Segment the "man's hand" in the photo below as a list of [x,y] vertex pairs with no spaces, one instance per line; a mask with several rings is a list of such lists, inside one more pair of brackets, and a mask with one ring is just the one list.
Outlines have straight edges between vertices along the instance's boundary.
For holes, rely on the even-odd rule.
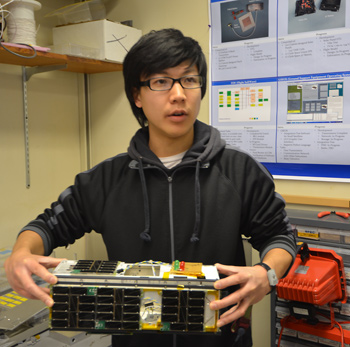
[[57,281],[57,277],[50,273],[47,269],[49,268],[56,267],[62,259],[60,259],[32,254],[30,251],[23,249],[18,249],[5,261],[5,269],[9,283],[14,290],[21,295],[31,299],[38,299],[44,302],[48,306],[53,306],[53,301],[49,294],[50,290],[47,288],[37,286],[30,275],[34,274],[41,278],[46,282],[50,284],[55,284]]
[[[219,327],[232,322],[243,316],[249,307],[263,299],[265,295],[271,291],[267,275],[267,271],[261,266],[246,267],[228,266],[216,264],[218,271],[228,277],[217,281],[214,285],[216,289],[224,289],[231,286],[237,285],[241,286],[238,290],[220,300],[211,302],[210,309],[217,310],[232,306],[225,313],[221,315],[218,324]],[[270,250],[264,257],[263,261],[273,269],[274,269],[278,278],[282,278],[286,273],[290,266],[293,259],[292,255],[284,249],[276,248]]]
[[219,317],[217,324],[219,327],[235,321],[244,315],[247,309],[252,305],[258,302],[264,298],[266,294],[270,292],[271,288],[269,284],[266,270],[260,266],[248,267],[226,266],[227,265],[216,264],[218,271],[222,274],[227,275],[227,277],[217,281],[214,285],[216,289],[224,289],[231,286],[239,285],[240,289],[220,300],[212,301],[210,304],[210,309],[217,310],[235,305]]

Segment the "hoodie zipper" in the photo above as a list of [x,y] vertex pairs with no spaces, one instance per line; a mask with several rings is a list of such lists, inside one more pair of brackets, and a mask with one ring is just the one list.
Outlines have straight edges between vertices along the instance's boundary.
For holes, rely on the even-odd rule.
[[175,241],[174,232],[173,213],[173,205],[172,186],[173,178],[172,176],[168,176],[169,190],[169,210],[170,228],[171,248],[171,256],[172,262],[175,261]]
[[[174,227],[173,206],[173,196],[172,192],[173,182],[173,177],[176,171],[177,171],[181,168],[179,168],[173,171],[171,176],[168,176],[166,172],[159,167],[155,165],[148,164],[148,165],[144,167],[144,170],[149,169],[157,169],[164,173],[167,178],[169,190],[168,189],[169,195],[169,216],[170,230],[171,252],[171,258],[172,262],[175,261],[175,240]],[[208,168],[210,164],[205,164],[201,166],[203,167],[201,168]],[[137,168],[135,167],[130,167],[135,169]]]
[[[168,189],[169,195],[169,213],[170,233],[170,241],[171,245],[170,249],[171,253],[171,258],[172,262],[175,261],[175,243],[174,234],[173,213],[173,206],[172,185],[173,177],[174,173],[178,170],[175,170],[172,174],[172,176],[168,176],[166,172],[159,167],[155,165],[148,164],[143,168],[144,170],[149,169],[156,169],[161,171],[167,178],[169,190]],[[130,166],[131,168],[136,169],[138,168],[135,166]]]
[[[171,248],[171,257],[173,263],[175,260],[175,241],[174,232],[173,213],[173,205],[172,186],[173,178],[172,176],[168,176],[167,181],[168,179],[169,187],[169,214],[170,228]],[[173,336],[172,347],[177,347],[177,338],[175,333]]]

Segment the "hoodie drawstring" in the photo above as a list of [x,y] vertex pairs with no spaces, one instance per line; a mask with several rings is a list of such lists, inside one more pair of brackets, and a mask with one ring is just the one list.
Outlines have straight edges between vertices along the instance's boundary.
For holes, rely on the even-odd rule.
[[[142,158],[139,158],[139,171],[141,182],[143,194],[144,209],[145,227],[144,231],[140,233],[140,238],[147,242],[151,242],[150,227],[150,213],[148,195],[146,181],[144,173],[144,170],[142,162]],[[200,187],[199,174],[201,165],[201,161],[197,159],[196,163],[195,176],[195,194],[194,198],[195,202],[195,222],[193,231],[192,235],[190,239],[191,242],[199,242],[200,223],[201,217],[200,202],[201,196],[200,191]]]
[[199,236],[200,216],[200,189],[199,176],[200,164],[200,160],[197,160],[196,166],[195,177],[195,221],[194,230],[190,240],[192,242],[198,242],[199,240]]
[[143,166],[142,162],[142,158],[139,158],[139,171],[141,182],[143,194],[144,207],[145,227],[144,231],[140,233],[140,238],[145,241],[149,242],[151,241],[150,230],[150,222],[149,203],[147,189],[146,183]]

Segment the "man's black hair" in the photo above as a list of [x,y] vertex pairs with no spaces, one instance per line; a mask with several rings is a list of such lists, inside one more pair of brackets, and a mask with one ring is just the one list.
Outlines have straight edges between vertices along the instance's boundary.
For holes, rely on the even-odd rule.
[[156,73],[160,73],[169,68],[175,67],[187,60],[193,65],[197,66],[200,75],[203,79],[203,84],[201,88],[201,97],[204,97],[206,90],[206,84],[207,66],[205,57],[200,46],[197,41],[189,37],[184,36],[181,31],[174,29],[164,29],[157,31],[153,31],[141,37],[139,41],[132,47],[126,56],[123,63],[123,70],[125,86],[125,91],[133,112],[137,120],[142,127],[147,126],[147,119],[142,109],[136,106],[134,100],[134,91],[140,89],[140,81],[141,77],[146,78]]

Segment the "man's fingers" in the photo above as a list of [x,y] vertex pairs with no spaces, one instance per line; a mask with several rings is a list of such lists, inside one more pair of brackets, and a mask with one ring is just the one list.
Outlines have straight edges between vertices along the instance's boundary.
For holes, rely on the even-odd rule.
[[53,268],[57,266],[61,261],[66,260],[65,258],[61,258],[45,257],[41,257],[39,260],[40,264],[41,264],[47,268]]
[[40,258],[39,262],[32,260],[28,260],[27,263],[27,267],[30,272],[36,275],[41,278],[46,282],[50,284],[55,284],[57,281],[57,277],[48,271],[46,267],[42,265],[42,262]]
[[32,254],[26,250],[20,250],[15,252],[6,260],[5,265],[6,272],[9,283],[14,290],[25,297],[32,299],[37,299],[43,301],[48,306],[52,306],[54,302],[50,296],[50,291],[46,285],[42,287],[37,285],[33,279],[32,274],[37,276],[49,284],[53,284],[57,283],[57,277],[51,273],[48,269],[56,266],[64,259],[60,259]]
[[[17,288],[16,291],[16,293],[20,294],[20,295],[29,299],[40,300],[37,296],[35,296],[32,294],[26,291],[25,289]],[[48,288],[39,287],[43,292],[49,295],[50,291],[50,289]],[[43,296],[43,300],[40,301],[44,301],[48,298]]]
[[216,267],[219,272],[220,273],[228,276],[233,274],[237,272],[235,272],[235,267],[233,266],[228,266],[217,263],[218,264],[215,264]]
[[[14,276],[13,289],[17,291],[20,294],[28,298],[33,299],[38,299],[44,302],[48,306],[53,306],[53,301],[49,294],[49,289],[47,288],[39,287],[34,281],[31,276],[33,274],[41,278],[46,282],[51,284],[55,284],[57,282],[57,278],[47,270],[45,266],[38,262],[38,259],[31,258],[25,259],[24,264],[25,266],[19,268],[14,271]],[[44,260],[43,256],[40,260]],[[49,261],[48,263],[53,262]]]
[[243,291],[239,290],[219,300],[215,300],[210,303],[210,308],[213,310],[217,310],[230,306],[235,305],[245,298],[242,296],[242,292]]
[[235,306],[229,310],[219,317],[217,324],[220,327],[233,322],[235,321],[244,315],[249,306],[249,304],[245,302],[247,300],[242,300]]
[[219,280],[214,283],[214,287],[217,289],[223,289],[231,286],[240,285],[244,285],[250,278],[251,276],[252,275],[246,272],[236,272],[234,275],[232,274],[229,276]]
[[18,288],[16,288],[16,291],[20,294],[28,298],[41,300],[43,302],[48,306],[52,306],[54,302],[53,301],[49,294],[50,292],[49,288],[46,288],[40,287],[35,283],[31,277],[31,276],[26,275],[27,279],[28,280],[22,281],[22,287]]
[[229,316],[237,310],[238,306],[239,305],[236,305],[230,308],[230,309],[226,311],[222,314],[221,313],[220,319],[225,318],[223,317]]

